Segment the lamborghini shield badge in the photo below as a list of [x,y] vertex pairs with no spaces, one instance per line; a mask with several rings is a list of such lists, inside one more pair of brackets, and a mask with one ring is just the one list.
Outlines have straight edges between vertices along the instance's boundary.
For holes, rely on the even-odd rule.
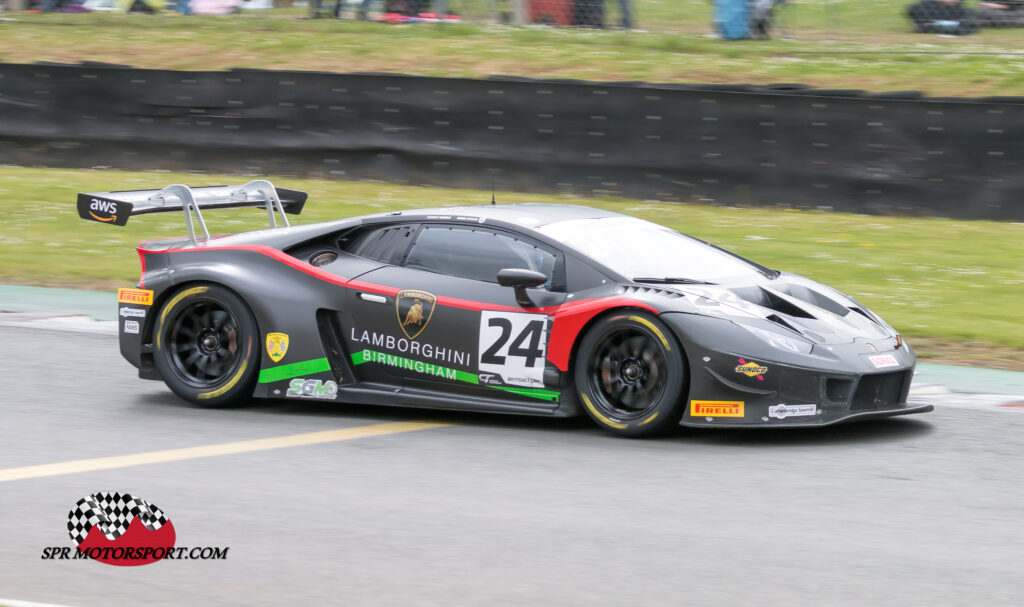
[[284,333],[273,332],[275,333],[268,333],[266,337],[266,346],[268,354],[272,361],[276,363],[284,357],[289,347],[289,336]]
[[436,296],[420,290],[403,290],[398,293],[396,299],[396,312],[399,325],[406,336],[410,339],[416,339],[423,331],[430,321],[436,302]]

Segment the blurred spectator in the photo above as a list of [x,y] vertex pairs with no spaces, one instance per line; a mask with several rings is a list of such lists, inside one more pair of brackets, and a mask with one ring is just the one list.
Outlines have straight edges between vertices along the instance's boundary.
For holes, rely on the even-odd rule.
[[907,15],[914,24],[916,31],[920,33],[937,33],[959,35],[971,34],[977,30],[977,25],[973,17],[960,0],[922,0],[907,7]]
[[386,0],[384,13],[395,13],[410,16],[415,16],[430,10],[431,0]]
[[127,12],[139,14],[155,14],[157,11],[143,0],[133,0],[130,5]]
[[42,0],[34,6],[36,11],[73,13],[84,12],[89,12],[86,8],[81,5],[80,0]]
[[713,6],[712,19],[714,25],[720,38],[728,40],[746,39],[751,37],[765,39],[769,38],[776,9],[786,0],[710,0]]
[[366,21],[368,17],[369,10],[373,0],[362,0],[362,1],[357,11],[357,19],[361,21]]
[[619,0],[620,16],[620,26],[625,29],[632,29],[632,19],[631,0]]
[[981,2],[972,12],[979,27],[993,28],[1006,27],[1024,27],[1024,0],[1000,0],[996,2]]
[[600,28],[604,28],[604,0],[575,0],[573,7],[573,25],[587,27]]

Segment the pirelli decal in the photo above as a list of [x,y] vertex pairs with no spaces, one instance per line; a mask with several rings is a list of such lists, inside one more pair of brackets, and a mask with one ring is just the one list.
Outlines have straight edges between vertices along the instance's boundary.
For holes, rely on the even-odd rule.
[[153,291],[149,290],[129,288],[118,288],[118,303],[142,305],[149,306],[153,304]]
[[691,400],[691,415],[697,417],[744,417],[744,401],[713,401]]

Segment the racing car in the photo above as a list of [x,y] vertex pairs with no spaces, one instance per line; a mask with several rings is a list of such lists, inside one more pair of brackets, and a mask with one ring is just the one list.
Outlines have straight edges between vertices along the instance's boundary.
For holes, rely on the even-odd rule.
[[[118,290],[120,351],[144,379],[162,380],[178,396],[204,408],[238,405],[260,398],[391,405],[548,416],[589,415],[600,427],[624,436],[654,435],[679,425],[703,427],[803,427],[931,411],[932,405],[907,403],[916,355],[898,332],[857,301],[820,283],[761,265],[699,239],[638,218],[599,209],[559,204],[493,204],[396,211],[291,227],[287,215],[301,213],[307,194],[258,180],[243,185],[90,193],[78,195],[77,208],[82,219],[122,226],[134,215],[182,210],[188,236],[142,242],[137,248],[143,270],[137,286]],[[267,230],[212,237],[202,216],[204,209],[262,207],[269,217]]]

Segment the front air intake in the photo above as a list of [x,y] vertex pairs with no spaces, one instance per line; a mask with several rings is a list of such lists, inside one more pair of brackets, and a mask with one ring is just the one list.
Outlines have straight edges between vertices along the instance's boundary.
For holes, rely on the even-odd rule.
[[850,407],[852,411],[867,411],[890,407],[899,403],[903,392],[904,384],[908,375],[905,371],[889,373],[866,375],[861,378],[858,384]]

